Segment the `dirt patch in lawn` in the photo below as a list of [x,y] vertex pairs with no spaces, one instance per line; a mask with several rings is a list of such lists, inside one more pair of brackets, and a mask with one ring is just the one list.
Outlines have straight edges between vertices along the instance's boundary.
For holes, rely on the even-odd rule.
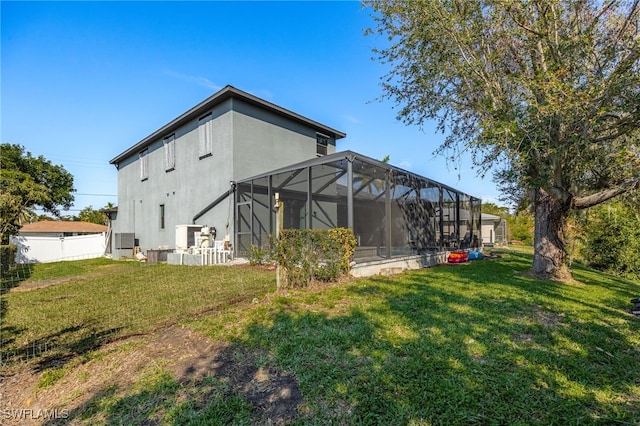
[[[36,290],[42,288],[48,287],[52,285],[75,281],[81,280],[85,280],[87,277],[87,275],[80,275],[76,276],[72,276],[42,280],[31,282],[22,283],[17,286],[8,290],[13,293],[29,291]],[[94,274],[92,276],[94,277],[98,274]]]
[[1,424],[47,424],[47,416],[60,417],[61,423],[80,424],[82,416],[93,415],[106,394],[116,400],[130,398],[132,392],[141,392],[141,384],[149,372],[155,368],[171,375],[179,386],[197,393],[197,386],[205,380],[215,380],[225,392],[240,396],[253,406],[253,418],[256,423],[285,424],[296,418],[299,405],[304,402],[295,377],[270,363],[268,357],[256,350],[215,342],[187,328],[172,326],[147,335],[132,337],[108,344],[97,351],[87,354],[86,359],[60,371],[58,377],[55,370],[36,371],[31,370],[0,378],[0,412],[3,416]]
[[87,272],[83,274],[46,279],[34,281],[26,281],[20,282],[16,287],[11,287],[6,291],[13,292],[22,292],[40,289],[54,285],[68,282],[89,280],[113,274],[113,273],[125,271],[131,268],[126,262],[121,265],[117,264],[102,265],[95,267],[94,272]]

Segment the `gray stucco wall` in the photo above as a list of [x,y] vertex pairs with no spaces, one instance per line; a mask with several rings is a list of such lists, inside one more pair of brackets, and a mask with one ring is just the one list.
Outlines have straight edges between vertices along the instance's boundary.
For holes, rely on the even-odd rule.
[[[198,157],[199,142],[198,119],[194,120],[175,131],[175,170],[165,171],[165,149],[162,140],[170,134],[163,135],[148,148],[148,179],[140,181],[140,160],[137,154],[120,163],[118,173],[118,216],[113,225],[113,233],[134,233],[142,252],[164,246],[175,248],[175,225],[192,224],[194,216],[230,188],[231,181],[243,179],[316,156],[316,135],[315,130],[234,99],[230,99],[213,108],[213,155],[202,159]],[[234,207],[232,195],[198,219],[197,224],[211,226],[217,228],[217,239],[222,239],[228,234],[233,243],[234,231]],[[113,258],[131,257],[132,249],[116,250],[113,244]],[[160,205],[164,205],[165,217],[164,230],[160,226]],[[335,152],[335,139],[329,142],[328,153]]]
[[[287,121],[282,117],[234,99],[234,114],[233,118],[234,140],[234,180],[241,180],[298,162],[308,160],[316,157],[316,130],[293,121]],[[327,149],[329,154],[334,153],[336,149],[335,139],[330,138]]]

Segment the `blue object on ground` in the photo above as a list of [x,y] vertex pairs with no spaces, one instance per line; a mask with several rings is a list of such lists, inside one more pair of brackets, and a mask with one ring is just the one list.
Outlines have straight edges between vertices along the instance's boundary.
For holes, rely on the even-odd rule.
[[468,253],[468,259],[471,260],[478,260],[483,258],[483,254],[480,252],[476,251],[472,251]]

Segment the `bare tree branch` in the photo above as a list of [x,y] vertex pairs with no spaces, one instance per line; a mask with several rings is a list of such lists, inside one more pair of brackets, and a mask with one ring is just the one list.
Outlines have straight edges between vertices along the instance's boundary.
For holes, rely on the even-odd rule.
[[624,193],[637,189],[640,185],[640,177],[635,179],[629,180],[618,186],[595,193],[587,196],[576,198],[573,201],[573,207],[576,209],[585,209],[597,205]]

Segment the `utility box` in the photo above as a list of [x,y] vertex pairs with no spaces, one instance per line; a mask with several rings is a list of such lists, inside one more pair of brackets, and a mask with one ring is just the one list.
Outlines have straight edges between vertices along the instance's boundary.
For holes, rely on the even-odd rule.
[[196,243],[196,238],[195,233],[200,232],[203,226],[201,225],[176,225],[176,252],[186,252],[190,247],[194,247]]
[[168,253],[172,253],[174,251],[170,249],[149,249],[146,254],[147,258],[147,264],[155,264],[159,262],[167,262],[167,257]]

